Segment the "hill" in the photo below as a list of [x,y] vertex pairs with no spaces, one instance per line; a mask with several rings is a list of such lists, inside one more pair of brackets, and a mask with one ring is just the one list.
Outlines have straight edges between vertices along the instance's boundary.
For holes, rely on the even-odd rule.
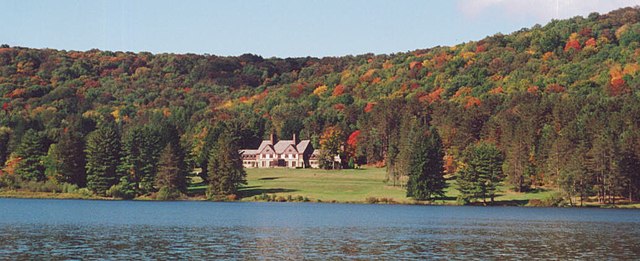
[[213,55],[133,53],[95,50],[84,52],[2,46],[0,51],[0,164],[4,163],[4,171],[11,174],[25,157],[20,154],[25,134],[32,130],[42,135],[40,150],[43,158],[38,169],[50,177],[57,175],[50,144],[58,144],[69,128],[77,131],[81,140],[103,121],[114,121],[126,147],[126,137],[133,129],[164,124],[175,126],[191,167],[205,167],[212,132],[222,123],[235,131],[241,147],[254,147],[272,132],[287,138],[295,133],[312,140],[317,148],[323,136],[332,135],[342,142],[344,162],[387,165],[388,182],[401,183],[403,173],[397,166],[402,162],[404,119],[417,116],[436,127],[444,143],[446,171],[453,176],[466,146],[482,140],[495,143],[505,156],[504,170],[508,183],[518,192],[538,186],[560,187],[567,198],[597,196],[600,201],[614,202],[620,198],[636,199],[640,193],[640,80],[638,74],[640,55],[640,8],[624,8],[607,14],[553,21],[546,25],[523,29],[508,35],[495,35],[477,41],[404,53],[316,58],[264,58],[249,54],[236,57],[221,57]]

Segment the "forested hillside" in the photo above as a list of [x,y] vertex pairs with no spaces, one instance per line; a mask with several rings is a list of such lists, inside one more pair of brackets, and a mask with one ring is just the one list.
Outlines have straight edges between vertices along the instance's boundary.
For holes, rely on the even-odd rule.
[[[597,197],[603,203],[626,197],[635,201],[640,194],[640,48],[640,8],[626,8],[602,15],[596,14],[538,25],[506,35],[499,34],[469,43],[393,54],[318,58],[266,58],[249,54],[236,57],[222,57],[213,55],[136,53],[93,50],[83,52],[1,46],[0,57],[0,165],[4,165],[2,175],[17,175],[26,180],[54,180],[85,186],[88,182],[100,195],[113,184],[130,185],[142,194],[156,191],[160,185],[155,177],[164,167],[156,163],[166,151],[184,164],[169,167],[186,170],[202,168],[206,174],[210,149],[216,147],[222,129],[230,130],[237,139],[238,147],[255,147],[273,132],[285,139],[295,133],[312,140],[315,147],[335,145],[347,167],[354,164],[386,165],[390,183],[403,185],[406,166],[411,153],[408,138],[415,118],[436,128],[442,140],[446,173],[453,176],[464,165],[461,160],[467,147],[482,142],[495,144],[504,156],[503,172],[507,182],[515,191],[525,191],[537,186],[557,187],[568,197]],[[98,180],[87,178],[87,161],[95,163],[97,157],[117,166],[109,177]]]

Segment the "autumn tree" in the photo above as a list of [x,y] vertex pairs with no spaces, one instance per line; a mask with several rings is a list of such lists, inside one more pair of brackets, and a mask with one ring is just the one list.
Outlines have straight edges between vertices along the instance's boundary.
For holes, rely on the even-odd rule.
[[341,129],[335,126],[330,126],[332,127],[327,127],[320,138],[320,148],[321,152],[320,159],[320,167],[326,169],[334,169],[337,167],[334,158],[339,156],[342,151],[343,147],[343,133]]

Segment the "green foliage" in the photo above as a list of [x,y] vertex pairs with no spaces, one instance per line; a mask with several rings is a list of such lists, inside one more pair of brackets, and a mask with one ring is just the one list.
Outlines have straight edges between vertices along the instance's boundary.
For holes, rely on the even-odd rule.
[[444,190],[447,186],[444,176],[443,160],[444,156],[441,139],[436,129],[432,127],[427,130],[425,125],[417,124],[415,138],[411,150],[412,154],[408,166],[408,173],[409,179],[407,185],[407,196],[419,200],[429,200],[444,196]]
[[131,176],[132,182],[136,184],[142,194],[146,194],[155,191],[154,186],[155,176],[158,169],[158,163],[162,149],[162,144],[161,135],[158,129],[148,125],[144,126],[135,126],[127,131],[123,140],[123,153],[124,157],[120,167],[122,174]]
[[235,143],[235,138],[228,132],[224,132],[219,138],[215,146],[212,150],[210,155],[208,168],[210,173],[209,176],[209,185],[207,193],[209,198],[213,198],[217,196],[236,194],[240,185],[246,184],[246,173],[243,168],[241,156]]
[[132,199],[137,195],[136,191],[135,184],[129,181],[129,177],[124,176],[122,178],[121,176],[119,183],[110,187],[106,192],[106,195],[109,196],[116,198],[127,199]]
[[121,148],[119,135],[114,125],[110,123],[105,123],[88,136],[85,152],[87,161],[86,165],[87,179],[87,187],[92,191],[98,195],[104,196],[109,188],[118,183],[119,178],[117,174],[117,168],[120,163]]
[[46,139],[43,134],[32,129],[29,129],[23,137],[19,147],[16,151],[16,154],[20,159],[15,171],[22,179],[36,181],[43,181],[46,179],[45,172],[45,168],[43,160],[47,153],[48,149],[48,145]]
[[5,127],[0,127],[0,167],[4,166],[4,164],[7,159],[9,155],[9,150],[8,150],[10,134],[10,129]]
[[157,193],[155,194],[156,198],[156,200],[165,200],[163,201],[171,200],[175,200],[181,198],[183,194],[179,191],[173,188],[168,187],[164,186],[166,187],[161,187]]
[[183,166],[184,164],[184,159],[180,152],[181,149],[175,144],[169,143],[163,150],[161,154],[157,173],[155,179],[155,186],[161,189],[166,187],[171,191],[186,192],[186,172]]
[[481,198],[486,205],[486,197],[490,198],[493,203],[496,192],[497,186],[503,179],[502,167],[503,161],[503,154],[498,150],[494,144],[483,142],[480,143],[470,146],[465,150],[463,162],[463,166],[458,170],[457,177],[458,189],[460,193],[458,200],[467,203],[474,199]]
[[49,162],[48,171],[50,172],[52,177],[60,183],[71,183],[82,187],[86,186],[85,158],[84,149],[84,143],[80,134],[70,131],[64,131],[60,137],[58,143],[50,146],[48,164]]

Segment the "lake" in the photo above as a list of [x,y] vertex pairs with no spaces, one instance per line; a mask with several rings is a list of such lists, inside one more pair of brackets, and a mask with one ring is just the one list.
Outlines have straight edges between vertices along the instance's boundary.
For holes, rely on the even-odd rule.
[[310,203],[236,203],[68,200],[0,199],[0,259],[181,259],[313,259],[468,259],[556,258],[561,259],[640,259],[640,210],[559,208],[483,207],[330,204]]

